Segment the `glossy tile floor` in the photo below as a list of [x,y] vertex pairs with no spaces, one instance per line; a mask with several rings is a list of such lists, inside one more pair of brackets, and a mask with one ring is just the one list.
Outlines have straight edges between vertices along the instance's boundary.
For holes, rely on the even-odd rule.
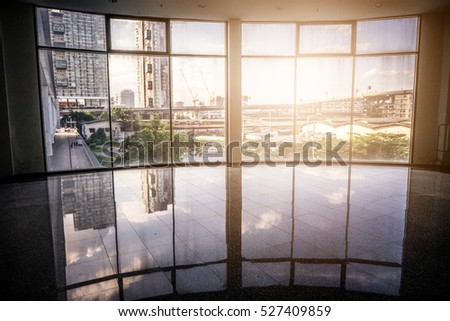
[[450,174],[402,167],[352,165],[347,167],[269,167],[265,166],[236,168],[214,167],[139,169],[51,176],[43,180],[0,185],[0,221],[2,300],[93,300],[186,299],[235,300],[293,299],[360,300],[373,299],[428,300],[444,300],[449,298],[450,222]]

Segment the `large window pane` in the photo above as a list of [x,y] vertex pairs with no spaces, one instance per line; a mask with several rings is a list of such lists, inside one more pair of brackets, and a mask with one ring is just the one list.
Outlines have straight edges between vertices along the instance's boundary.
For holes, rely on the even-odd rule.
[[[302,152],[304,144],[313,141],[321,144],[322,148],[311,148],[309,151],[309,161],[315,161],[315,158],[319,158],[324,159],[326,155],[325,150],[327,133],[332,133],[333,147],[341,141],[349,142],[350,136],[350,119],[352,100],[352,67],[353,59],[349,57],[347,58],[304,58],[298,59],[297,68],[297,109],[296,118],[297,152]],[[348,159],[348,143],[338,152],[343,159]]]
[[225,55],[225,23],[217,22],[204,22],[182,21],[171,21],[171,52],[177,54],[200,54],[221,55]]
[[166,52],[166,25],[164,22],[135,20],[111,19],[111,49],[116,50],[128,50],[147,51]]
[[37,8],[37,12],[36,16],[37,22],[38,42],[40,46],[94,50],[106,51],[105,19],[103,15],[98,15],[52,9],[41,8]]
[[411,17],[411,18],[372,20],[368,21],[362,21],[357,23],[357,53],[378,53],[401,52],[409,52],[417,50],[417,41],[418,25],[419,21],[417,17]]
[[[279,145],[283,142],[293,142],[293,117],[295,60],[289,58],[279,59],[247,58],[242,60],[242,87],[243,135],[243,141],[258,145],[254,151],[258,154],[259,160],[267,159],[262,143],[270,136],[271,141],[277,142],[277,147],[270,150],[270,156],[276,159],[292,159],[292,148],[287,148],[283,153],[278,150]],[[255,159],[244,155],[244,159],[254,161]]]
[[348,24],[347,25],[341,24],[337,24],[333,25],[305,25],[300,27],[300,48],[300,53],[306,54],[325,53],[350,53],[351,49],[351,44],[352,26]]
[[262,56],[266,55],[283,56],[295,55],[295,24],[272,24],[268,23],[260,24],[246,23],[242,25],[242,55],[255,55]]
[[111,100],[111,109],[112,120],[120,125],[120,129],[114,132],[114,143],[117,149],[115,155],[115,166],[126,166],[168,162],[170,134],[169,118],[170,90],[169,59],[165,57],[137,55],[111,55],[109,61]]
[[408,162],[410,139],[411,125],[414,97],[414,80],[416,55],[404,55],[402,56],[359,57],[356,61],[355,82],[355,99],[353,131],[353,159],[362,160],[382,160]]
[[[107,67],[105,54],[71,52],[67,51],[59,51],[39,50],[41,94],[44,123],[44,132],[46,145],[47,167],[48,171],[56,171],[76,169],[81,169],[110,166],[110,155],[105,146],[109,145],[111,131],[110,126],[108,108]],[[118,126],[114,122],[113,127]]]
[[226,101],[225,84],[225,58],[211,58],[173,57],[172,62],[172,79],[173,89],[172,96],[173,118],[173,137],[183,141],[192,140],[196,142],[195,152],[184,149],[175,152],[174,161],[205,161],[214,162],[218,160],[223,160],[223,147],[225,139],[224,132],[224,125]]

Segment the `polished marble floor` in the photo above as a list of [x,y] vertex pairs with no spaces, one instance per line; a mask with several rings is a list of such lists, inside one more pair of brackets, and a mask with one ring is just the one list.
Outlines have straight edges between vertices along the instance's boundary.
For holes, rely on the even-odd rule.
[[133,169],[52,176],[39,180],[0,184],[0,264],[2,279],[2,300],[117,300],[158,299],[282,299],[349,299],[440,300],[449,299],[450,225],[450,174],[401,166],[352,165],[325,167],[271,167],[263,166],[238,168],[214,167]]

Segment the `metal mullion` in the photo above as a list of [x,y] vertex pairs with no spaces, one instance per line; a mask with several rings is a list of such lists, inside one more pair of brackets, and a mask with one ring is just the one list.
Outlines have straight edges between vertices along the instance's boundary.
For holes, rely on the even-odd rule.
[[411,51],[409,52],[391,52],[373,53],[363,53],[355,54],[355,57],[372,57],[391,56],[403,56],[412,55],[416,55],[419,53],[416,51]]
[[323,20],[320,20],[316,21],[302,21],[296,22],[300,25],[298,26],[307,26],[326,25],[350,25],[354,23],[356,21],[354,20],[343,20],[331,21]]
[[93,15],[102,16],[106,17],[106,15],[105,13],[101,13],[83,10],[81,10],[75,9],[77,10],[71,9],[67,9],[59,7],[42,5],[38,5],[34,4],[35,8],[45,9],[50,10],[58,10],[76,13],[79,13]]
[[112,49],[108,51],[108,53],[113,54],[121,54],[126,55],[124,54],[137,55],[146,55],[157,56],[168,55],[170,54],[166,51],[153,51],[133,50],[122,50]]
[[174,22],[194,22],[219,23],[227,23],[227,20],[215,20],[211,19],[205,20],[206,19],[201,19],[179,18],[171,18],[167,19],[169,22],[169,23],[173,21]]
[[[42,103],[42,90],[41,92],[42,84],[42,79],[40,69],[40,49],[38,45],[39,41],[38,37],[37,14],[37,7],[33,5],[33,16],[35,28],[35,35],[34,39],[35,43],[36,65],[38,69],[37,71],[38,81],[39,91],[38,89],[39,99],[40,112],[41,130],[42,154],[43,158],[44,172],[47,173],[49,172],[47,165],[47,151],[45,129],[45,120]],[[7,113],[6,111],[7,117],[9,117],[9,112],[6,107]],[[12,171],[14,176],[14,166],[12,166]],[[12,150],[10,147],[10,151],[12,155]],[[56,93],[55,88],[52,89],[55,90],[55,95]]]
[[388,20],[395,19],[418,18],[420,15],[416,14],[410,14],[408,15],[400,15],[386,16],[382,16],[370,18],[366,18],[354,20],[357,22],[372,21]]
[[[224,151],[223,149],[224,158],[223,162],[227,164],[228,162],[227,152],[227,147],[229,144],[230,133],[229,126],[230,109],[229,106],[230,102],[229,91],[229,58],[228,60],[229,54],[229,28],[228,21],[226,21],[225,24],[224,36],[225,44],[225,100],[226,98],[224,109],[225,107],[224,120]],[[242,127],[242,118],[240,124]],[[241,107],[241,114],[242,112],[242,105]]]
[[242,60],[243,59],[247,58],[251,58],[270,59],[282,59],[291,58],[295,58],[298,56],[296,55],[277,56],[273,55],[241,55]]
[[173,53],[169,55],[172,57],[181,57],[204,58],[225,58],[228,56],[224,55],[204,54],[184,54],[182,53],[174,54]]
[[300,58],[330,58],[337,57],[335,58],[342,57],[347,57],[352,55],[351,51],[350,51],[346,53],[299,53],[297,56]]
[[296,24],[299,22],[295,20],[291,21],[241,21],[242,24],[279,24],[277,25],[284,24]]
[[410,145],[409,162],[410,166],[413,163],[415,150],[414,144],[416,131],[415,130],[417,122],[416,120],[417,106],[417,98],[416,100],[418,85],[418,67],[420,60],[420,55],[419,50],[422,38],[421,33],[422,17],[420,16],[417,18],[419,19],[418,28],[417,42],[416,46],[417,52],[416,56],[414,82],[414,99],[412,111],[411,131],[410,134]]
[[144,21],[163,22],[167,23],[171,19],[160,17],[141,16],[131,15],[125,15],[109,14],[105,14],[106,17],[110,19],[121,20],[129,20]]
[[352,30],[351,39],[351,53],[353,56],[356,55],[357,36],[357,22],[355,21],[352,22],[352,27],[351,32]]
[[61,51],[68,51],[84,53],[104,54],[105,54],[109,53],[105,50],[92,50],[88,49],[70,48],[55,47],[49,46],[42,46],[37,44],[37,48],[40,49],[44,50]]

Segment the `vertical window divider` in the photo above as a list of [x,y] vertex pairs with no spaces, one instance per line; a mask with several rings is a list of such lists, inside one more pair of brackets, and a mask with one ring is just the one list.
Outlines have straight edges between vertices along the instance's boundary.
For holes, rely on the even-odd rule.
[[355,81],[356,73],[356,50],[357,30],[357,26],[355,20],[352,24],[351,48],[352,66],[352,78],[351,95],[350,118],[350,124],[349,129],[350,127],[349,138],[349,151],[348,160],[350,164],[352,163],[353,147],[353,131],[354,119],[353,117],[354,113],[355,99],[355,95],[356,79]]
[[[170,159],[167,164],[173,165],[175,164],[174,159],[175,154],[174,152],[173,143],[175,135],[173,129],[173,108],[172,104],[173,90],[172,64],[172,59],[171,55],[172,51],[171,44],[172,44],[171,37],[171,20],[166,20],[166,50],[168,62],[169,83],[170,83],[169,87],[170,89],[168,105],[169,105],[169,129],[170,133],[169,150],[169,155]],[[174,172],[171,173],[174,174]]]
[[110,32],[111,34],[110,21],[110,17],[105,15],[105,19],[106,45],[106,61],[107,78],[108,104],[107,102],[108,109],[110,132],[110,156],[111,164],[110,166],[112,170],[114,168],[113,147],[114,149],[113,142],[114,138],[113,137],[112,114],[111,105],[110,80],[110,59],[111,41]]

